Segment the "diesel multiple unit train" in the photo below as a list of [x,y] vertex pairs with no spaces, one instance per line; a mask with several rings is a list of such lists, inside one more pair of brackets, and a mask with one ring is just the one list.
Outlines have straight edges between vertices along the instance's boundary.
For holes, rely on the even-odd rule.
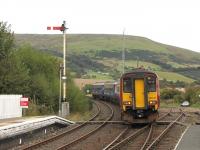
[[123,74],[121,77],[119,82],[113,82],[97,83],[93,85],[92,96],[95,98],[101,99],[106,101],[110,101],[119,104],[121,109],[121,119],[130,122],[147,122],[152,121],[156,119],[158,115],[158,111],[160,103],[159,84],[158,76],[154,73],[154,72],[143,69],[136,69],[131,72]]

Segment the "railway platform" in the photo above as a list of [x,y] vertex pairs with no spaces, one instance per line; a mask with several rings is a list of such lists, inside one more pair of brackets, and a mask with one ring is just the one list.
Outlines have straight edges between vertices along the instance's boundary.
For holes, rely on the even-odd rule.
[[57,123],[57,124],[66,125],[66,126],[74,123],[74,122],[67,120],[57,116],[37,116],[35,117],[27,117],[17,118],[1,119],[0,122],[0,140],[3,139],[26,133],[27,132],[29,132],[38,129]]
[[199,150],[200,148],[200,125],[193,125],[189,127],[188,127],[181,138],[176,147],[175,150]]

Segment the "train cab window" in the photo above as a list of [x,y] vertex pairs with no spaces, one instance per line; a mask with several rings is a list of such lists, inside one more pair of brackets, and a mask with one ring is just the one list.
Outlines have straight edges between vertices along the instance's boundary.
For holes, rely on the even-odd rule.
[[132,88],[131,79],[132,78],[124,78],[123,81],[123,91],[127,93],[131,93]]
[[147,80],[148,88],[148,92],[155,92],[156,90],[156,81],[155,77],[148,77]]

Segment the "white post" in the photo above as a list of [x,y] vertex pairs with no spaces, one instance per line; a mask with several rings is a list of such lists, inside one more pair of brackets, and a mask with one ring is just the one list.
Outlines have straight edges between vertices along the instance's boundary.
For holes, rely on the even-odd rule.
[[60,74],[59,79],[60,80],[59,83],[59,116],[61,116],[61,105],[62,91],[62,73],[63,67],[61,63],[60,62],[60,66],[59,70]]
[[66,33],[65,29],[66,31],[65,26],[65,21],[63,21],[64,28],[63,31],[63,68],[64,66],[63,71],[63,101],[66,101]]
[[66,79],[67,81],[66,72],[66,32],[67,28],[65,26],[65,22],[64,20],[62,26],[63,30],[62,28],[63,34],[63,74],[62,78],[63,84],[63,100],[61,108],[62,113],[62,117],[66,117],[64,116],[69,115],[69,102],[67,102],[66,97]]

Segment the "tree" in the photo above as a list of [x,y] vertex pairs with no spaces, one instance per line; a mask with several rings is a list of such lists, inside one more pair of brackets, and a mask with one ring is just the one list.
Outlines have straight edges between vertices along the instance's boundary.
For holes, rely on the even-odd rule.
[[29,85],[30,91],[28,95],[33,99],[35,99],[38,105],[42,105],[48,107],[52,112],[52,108],[56,111],[58,107],[58,103],[59,83],[59,61],[58,59],[43,52],[38,51],[29,46],[23,46],[18,49],[17,54],[20,58],[20,59],[25,66],[28,71],[29,77],[30,75]]
[[13,51],[14,41],[14,35],[11,31],[10,27],[12,26],[8,25],[6,24],[8,23],[0,22],[0,62],[3,58],[4,59],[8,58],[12,51]]
[[0,73],[1,71],[0,78],[0,93],[7,94],[24,94],[28,93],[29,90],[28,85],[29,78],[28,73],[25,67],[21,62],[17,56],[15,55],[14,42],[14,37],[12,31],[11,33],[10,25],[7,25],[7,23],[0,22]]

